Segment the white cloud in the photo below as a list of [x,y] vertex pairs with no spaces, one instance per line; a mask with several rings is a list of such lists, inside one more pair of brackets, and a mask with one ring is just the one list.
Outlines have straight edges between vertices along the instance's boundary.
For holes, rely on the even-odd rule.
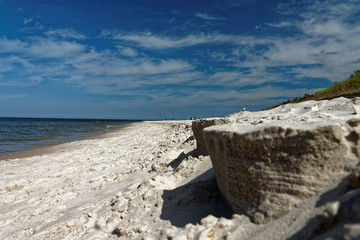
[[126,34],[128,35],[117,34],[113,35],[114,39],[129,41],[138,43],[141,46],[147,48],[163,49],[170,48],[177,48],[186,47],[203,43],[207,42],[208,37],[204,36],[200,36],[190,35],[183,38],[175,38],[177,37],[172,38],[168,37],[152,35],[151,33],[146,33],[144,34],[130,34],[132,35]]
[[138,56],[138,51],[136,49],[128,47],[124,47],[119,45],[117,46],[115,47],[117,47],[120,54],[126,56],[130,57],[134,57]]
[[36,37],[38,38],[32,38],[30,41],[26,42],[15,39],[16,40],[11,40],[4,38],[0,39],[0,52],[11,54],[20,54],[25,56],[29,56],[39,58],[56,58],[69,57],[77,54],[85,50],[85,46],[75,42],[63,41]]
[[[317,1],[313,6],[308,1],[306,7],[301,10],[301,18],[286,18],[286,20],[263,24],[275,28],[287,28],[297,33],[279,36],[270,34],[259,37],[248,35],[229,35],[218,33],[209,34],[201,33],[172,37],[149,33],[131,33],[107,32],[107,37],[112,37],[117,40],[126,42],[128,46],[141,47],[155,51],[163,49],[172,49],[176,50],[202,44],[212,45],[217,44],[222,44],[224,50],[209,50],[210,61],[223,67],[212,74],[205,74],[203,80],[197,79],[194,84],[211,85],[238,86],[251,86],[269,83],[292,81],[299,84],[303,78],[325,78],[331,81],[340,81],[346,78],[351,72],[359,67],[360,59],[359,55],[360,49],[358,42],[360,38],[360,28],[348,22],[356,7],[358,12],[360,6],[342,7],[343,3],[332,2],[332,7],[321,7]],[[340,14],[337,7],[350,11]],[[241,70],[228,70],[228,66],[237,67]],[[292,3],[296,8],[300,6],[298,2],[294,1]],[[316,12],[320,9],[321,13]]]
[[25,25],[33,21],[33,19],[31,18],[25,18],[24,21],[24,25]]
[[173,73],[185,71],[191,67],[188,63],[180,60],[175,60],[171,59],[167,60],[162,60],[159,62],[155,62],[148,59],[141,59],[134,61],[130,61],[119,59],[113,59],[111,63],[103,69],[109,73],[121,75],[151,75],[158,74]]
[[198,12],[199,13],[195,13],[195,16],[201,19],[211,21],[216,21],[220,20],[222,21],[226,20],[225,18],[212,16],[206,13],[202,13]]
[[[26,86],[35,85],[45,81],[57,81],[83,89],[85,91],[98,94],[116,94],[127,89],[136,89],[159,84],[178,84],[192,79],[196,74],[192,65],[185,61],[174,59],[160,59],[145,57],[136,57],[136,49],[121,47],[122,53],[114,52],[107,50],[101,51],[97,51],[93,48],[71,41],[59,40],[55,40],[51,38],[33,38],[27,42],[2,38],[0,41],[0,52],[5,53],[0,58],[0,71],[2,74],[0,85],[17,86]],[[133,58],[123,58],[124,54],[133,55]]]
[[291,0],[289,1],[283,1],[279,3],[276,7],[277,12],[283,15],[288,16],[300,14],[302,9],[301,8],[303,4],[312,3],[314,2],[311,0]]
[[[40,16],[36,16],[35,18],[25,18],[24,21],[23,20],[25,26],[19,29],[20,32],[33,33],[39,32],[43,30],[44,29],[44,25],[39,22],[35,22],[37,18],[38,20]],[[33,24],[30,24],[31,23]]]
[[12,53],[17,52],[15,53],[23,51],[21,49],[25,48],[27,44],[26,43],[16,39],[14,40],[8,40],[8,39],[3,37],[3,38],[0,39],[0,52],[10,52]]
[[236,71],[218,72],[215,73],[209,77],[209,84],[218,84],[216,85],[239,87],[261,85],[266,83],[281,82],[285,82],[286,80],[281,78],[279,74],[275,73],[271,73],[267,72],[265,68],[258,67],[254,67],[247,72]]
[[35,43],[31,44],[28,48],[24,49],[28,51],[28,54],[39,57],[44,58],[57,58],[70,57],[84,51],[86,47],[83,45],[79,44],[75,42],[61,41],[56,41],[45,39],[37,39]]
[[112,31],[107,29],[103,29],[101,32],[101,36],[104,37],[110,37],[112,33]]
[[76,39],[81,40],[86,38],[85,36],[77,32],[73,29],[68,28],[66,29],[58,29],[45,32],[45,36],[46,35],[50,37],[59,37],[65,39]]
[[269,23],[266,25],[276,28],[283,28],[293,26],[293,24],[291,22],[287,21],[280,21],[282,22],[273,23]]
[[37,22],[35,25],[36,28],[39,29],[43,29],[44,27],[41,23]]
[[[360,25],[353,23],[353,18],[355,13],[360,11],[360,5],[354,1],[350,1],[346,4],[333,1],[320,2],[316,1],[314,5],[306,5],[306,8],[301,10],[301,18],[290,21],[281,21],[277,24],[271,23],[266,24],[273,27],[287,27],[298,33],[293,35],[281,36],[262,36],[265,48],[259,49],[256,47],[259,42],[255,40],[255,45],[244,48],[243,46],[235,48],[233,52],[222,58],[232,62],[237,66],[244,68],[249,68],[254,72],[264,72],[271,76],[275,74],[279,80],[289,80],[289,78],[299,81],[303,78],[324,78],[334,82],[344,80],[354,70],[359,68],[360,64],[360,59],[359,55],[360,51],[359,41],[360,37]],[[252,73],[247,76],[256,79],[255,74]],[[268,82],[271,82],[274,78],[270,76]],[[292,2],[297,6],[298,3]]]
[[143,47],[151,49],[183,48],[203,44],[222,44],[229,43],[234,45],[255,44],[263,44],[270,43],[268,40],[256,38],[251,36],[228,35],[215,33],[213,34],[197,33],[199,34],[190,34],[186,36],[182,37],[171,37],[159,35],[154,35],[149,32],[141,34],[122,34],[117,32],[113,32],[112,37],[117,40],[127,41],[136,43]]

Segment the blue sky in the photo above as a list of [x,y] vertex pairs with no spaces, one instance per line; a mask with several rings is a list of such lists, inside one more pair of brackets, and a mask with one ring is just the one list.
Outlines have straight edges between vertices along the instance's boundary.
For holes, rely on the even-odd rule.
[[287,99],[318,91],[346,78],[355,70],[360,68],[360,0],[335,1],[331,0],[317,1],[204,0],[181,1],[177,0],[30,0],[0,0],[0,116],[139,119],[175,118],[180,119],[197,116],[204,117],[223,116],[239,111],[244,107],[252,111],[276,104]]

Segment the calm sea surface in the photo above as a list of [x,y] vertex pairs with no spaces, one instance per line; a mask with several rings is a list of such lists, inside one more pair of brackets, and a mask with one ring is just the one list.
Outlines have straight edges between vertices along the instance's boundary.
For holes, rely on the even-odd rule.
[[54,119],[32,118],[0,118],[0,155],[4,155],[25,150],[58,144],[60,143],[73,141],[103,134],[112,129],[118,128],[125,124],[130,123],[135,121],[109,120],[70,119]]

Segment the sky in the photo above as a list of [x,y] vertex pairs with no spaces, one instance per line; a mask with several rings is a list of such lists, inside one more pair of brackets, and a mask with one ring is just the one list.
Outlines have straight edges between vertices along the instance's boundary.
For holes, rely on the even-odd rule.
[[0,0],[0,117],[45,117],[123,119],[186,119],[192,117],[219,117],[238,112],[245,107],[250,111],[256,111],[292,98],[314,93],[346,79],[353,71],[360,68],[360,0],[298,0],[281,1],[239,0],[32,0]]

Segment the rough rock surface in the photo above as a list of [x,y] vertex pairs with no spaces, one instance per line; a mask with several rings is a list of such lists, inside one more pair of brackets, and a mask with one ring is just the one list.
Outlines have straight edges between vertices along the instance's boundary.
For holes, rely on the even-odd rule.
[[341,99],[330,102],[314,102],[305,106],[296,108],[296,115],[288,114],[292,112],[291,105],[282,106],[272,111],[249,114],[236,119],[236,115],[232,117],[232,124],[211,127],[204,129],[204,137],[209,154],[211,158],[220,190],[236,213],[248,215],[256,223],[264,223],[282,216],[301,203],[306,199],[324,192],[342,178],[349,174],[359,160],[360,118],[356,115],[357,99],[352,101]]
[[193,133],[196,140],[197,148],[197,154],[206,156],[208,154],[204,140],[203,135],[203,129],[210,126],[217,125],[222,125],[228,123],[229,123],[230,119],[226,118],[210,118],[208,119],[203,119],[195,121],[193,121],[192,126]]

